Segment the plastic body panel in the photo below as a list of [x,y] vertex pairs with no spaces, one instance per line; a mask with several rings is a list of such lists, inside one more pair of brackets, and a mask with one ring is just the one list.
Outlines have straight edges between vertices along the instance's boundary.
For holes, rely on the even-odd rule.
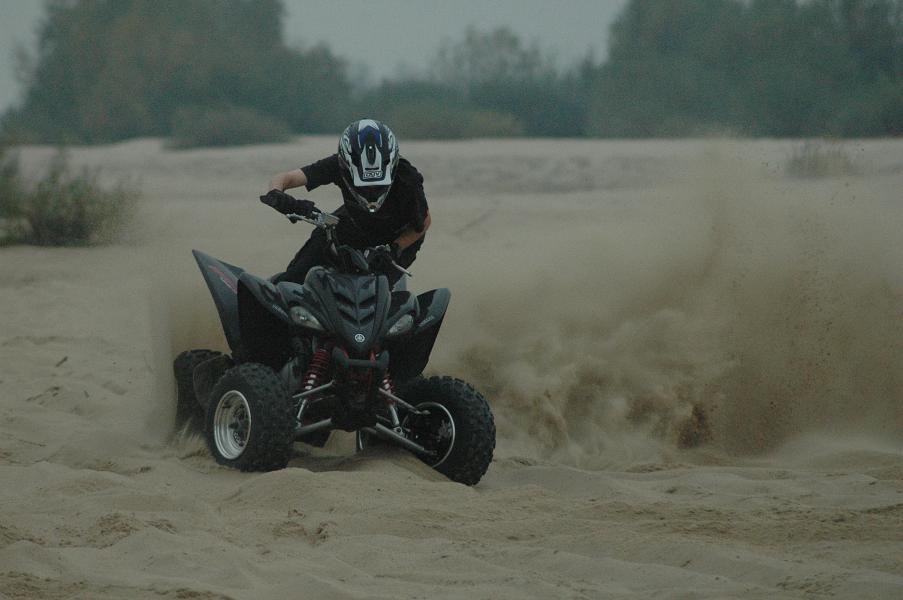
[[365,355],[382,338],[391,299],[388,281],[386,276],[345,274],[334,272],[321,267],[314,267],[307,275],[304,285],[305,307],[311,310],[318,318],[323,317],[321,323],[341,341],[349,351],[359,356]]
[[451,296],[450,291],[446,288],[441,288],[419,295],[417,299],[420,309],[420,318],[416,323],[415,334],[429,330],[440,325],[447,311]]
[[287,360],[290,349],[290,337],[291,325],[284,301],[274,285],[267,281],[247,273],[241,268],[224,262],[198,250],[192,251],[210,291],[219,315],[227,342],[236,361],[242,362],[252,357],[257,361],[278,368]]
[[450,301],[450,291],[444,287],[416,296],[419,307],[419,316],[411,333],[389,341],[386,346],[391,354],[390,370],[397,385],[420,375],[426,367]]
[[193,250],[192,253],[207,284],[218,312],[227,342],[233,353],[240,352],[242,343],[238,312],[238,280],[245,270],[219,260],[198,250]]
[[[349,358],[366,358],[378,346],[389,351],[389,369],[398,384],[420,375],[427,364],[449,304],[450,292],[445,287],[415,296],[404,290],[391,291],[386,277],[381,275],[346,274],[320,267],[312,268],[303,285],[287,282],[276,284],[245,272],[240,268],[196,250],[193,254],[213,297],[228,342],[236,362],[252,360],[279,370],[292,356],[291,337],[300,333],[299,327],[291,322],[290,307],[299,304],[310,310],[326,329],[322,335],[335,338],[349,353]],[[412,314],[415,322],[411,330],[394,338],[386,337],[389,328],[404,314]]]
[[291,341],[292,325],[286,304],[279,290],[271,282],[244,272],[239,278],[238,291],[238,303],[239,325],[242,336],[242,360],[249,359],[265,364],[277,370],[291,358]]

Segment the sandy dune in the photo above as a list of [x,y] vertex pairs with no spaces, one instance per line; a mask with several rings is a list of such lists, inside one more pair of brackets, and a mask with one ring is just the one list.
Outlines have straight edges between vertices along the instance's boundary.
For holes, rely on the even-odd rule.
[[[796,143],[769,141],[505,141],[404,143],[401,149],[426,175],[434,225],[416,266],[412,288],[451,287],[453,304],[430,369],[470,379],[490,397],[500,430],[496,461],[475,489],[450,483],[405,453],[353,455],[347,437],[337,436],[324,451],[300,446],[288,470],[248,475],[216,466],[199,439],[171,433],[172,385],[168,362],[178,349],[222,345],[216,317],[189,252],[194,247],[264,275],[281,269],[309,232],[289,224],[255,201],[269,175],[332,152],[333,138],[303,138],[289,145],[169,153],[154,139],[74,151],[75,164],[104,167],[104,177],[128,177],[146,193],[138,217],[118,246],[92,249],[0,248],[0,598],[512,598],[903,598],[903,396],[903,141],[850,142],[844,147],[861,171],[857,176],[792,180],[782,170]],[[39,170],[53,150],[27,147],[22,154],[27,169]],[[328,207],[336,205],[336,190],[318,190],[310,197]]]

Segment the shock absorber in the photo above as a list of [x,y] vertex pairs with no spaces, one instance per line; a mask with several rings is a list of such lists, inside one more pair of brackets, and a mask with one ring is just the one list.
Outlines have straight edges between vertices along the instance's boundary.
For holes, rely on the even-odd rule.
[[303,390],[308,391],[320,385],[330,365],[331,357],[325,349],[321,348],[316,350],[312,357],[306,374],[304,379]]
[[386,404],[393,429],[397,433],[401,433],[402,431],[401,425],[396,407],[396,402],[392,397],[394,394],[394,383],[390,374],[388,371],[386,371],[380,384],[381,389],[392,396],[386,396]]
[[386,371],[381,382],[380,387],[387,392],[394,395],[394,383],[389,372]]

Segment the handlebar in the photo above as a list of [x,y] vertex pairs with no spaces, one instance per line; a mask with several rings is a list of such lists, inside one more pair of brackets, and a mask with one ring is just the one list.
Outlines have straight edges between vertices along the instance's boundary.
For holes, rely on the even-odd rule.
[[[327,235],[333,255],[338,255],[338,251],[335,243],[334,231],[340,220],[337,216],[314,208],[310,216],[294,213],[290,213],[285,215],[288,220],[293,224],[301,221],[308,223],[326,231]],[[413,274],[409,271],[395,262],[393,259],[388,262],[394,268],[405,276],[413,278]],[[367,250],[374,250],[379,247],[367,248]],[[371,253],[364,252],[365,257]]]
[[405,276],[410,277],[408,278],[413,278],[413,274],[409,271],[403,267],[399,265],[394,261],[391,262],[392,266]]
[[[404,268],[397,264],[394,260],[390,260],[390,265],[407,277],[413,278],[413,274]],[[385,245],[372,248],[369,248],[364,252],[365,258],[369,258],[370,250],[374,250],[388,248]]]
[[308,216],[292,213],[285,215],[288,220],[294,224],[299,221],[303,221],[322,229],[331,229],[338,225],[340,219],[333,214],[323,212],[315,209],[312,215]]

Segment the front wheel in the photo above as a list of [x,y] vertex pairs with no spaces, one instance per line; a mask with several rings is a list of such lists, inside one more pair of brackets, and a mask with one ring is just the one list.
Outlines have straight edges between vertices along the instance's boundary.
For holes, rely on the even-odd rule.
[[212,390],[206,416],[206,436],[209,449],[218,463],[245,471],[268,471],[284,468],[291,455],[294,438],[294,418],[292,401],[284,384],[272,370],[260,364],[246,363],[230,369],[224,373]]
[[491,462],[496,440],[495,425],[489,405],[483,396],[469,384],[461,380],[448,377],[418,378],[406,386],[399,395],[427,415],[407,415],[402,425],[411,439],[431,452],[431,456],[421,456],[422,460],[454,481],[468,485],[476,485],[486,472]]

